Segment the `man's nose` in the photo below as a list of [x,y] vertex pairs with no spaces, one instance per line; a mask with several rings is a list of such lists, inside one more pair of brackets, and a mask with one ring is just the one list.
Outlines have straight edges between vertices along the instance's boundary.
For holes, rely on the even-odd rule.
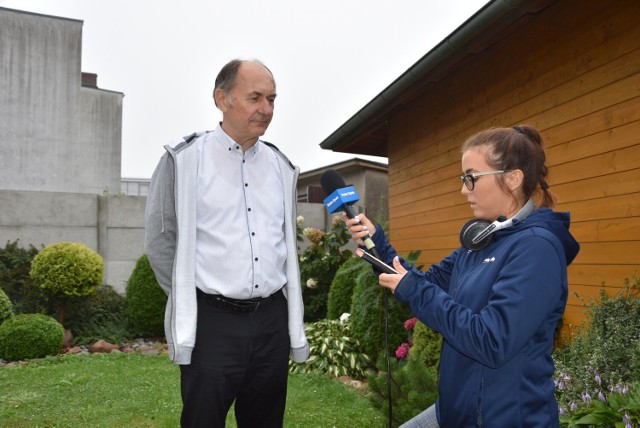
[[266,99],[260,103],[259,113],[267,115],[272,115],[273,113],[274,107],[273,102],[270,101]]

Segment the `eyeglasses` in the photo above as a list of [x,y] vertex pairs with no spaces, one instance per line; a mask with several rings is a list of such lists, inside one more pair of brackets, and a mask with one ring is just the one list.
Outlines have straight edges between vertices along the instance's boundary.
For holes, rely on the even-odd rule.
[[487,175],[491,175],[496,174],[510,172],[510,170],[496,170],[498,171],[481,172],[477,172],[466,174],[460,177],[461,182],[466,186],[468,190],[473,191],[475,186],[475,183],[479,177]]

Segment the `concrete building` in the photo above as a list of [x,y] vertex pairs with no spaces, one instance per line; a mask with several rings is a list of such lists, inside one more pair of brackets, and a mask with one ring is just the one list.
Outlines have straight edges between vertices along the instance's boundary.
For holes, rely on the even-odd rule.
[[97,88],[97,74],[81,73],[82,21],[36,14],[0,7],[0,202],[0,246],[18,239],[24,248],[30,244],[38,247],[62,241],[79,242],[98,252],[105,260],[105,282],[122,292],[138,257],[144,253],[144,198],[114,196],[120,189],[122,106],[124,94]]
[[122,93],[98,89],[96,74],[81,73],[82,21],[41,15],[0,7],[0,130],[0,164],[0,188],[14,190],[87,193],[98,194],[108,191],[113,192],[120,188]]

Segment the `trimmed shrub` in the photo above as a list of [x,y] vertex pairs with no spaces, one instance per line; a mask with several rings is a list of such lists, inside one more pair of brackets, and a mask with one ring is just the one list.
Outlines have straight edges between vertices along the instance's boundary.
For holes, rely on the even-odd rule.
[[310,358],[303,364],[297,364],[290,362],[290,373],[303,373],[316,372],[336,377],[343,376],[349,376],[356,379],[364,379],[371,362],[370,358],[362,352],[358,341],[352,338],[348,321],[332,320],[324,320],[306,325],[305,329],[310,348]]
[[125,297],[117,292],[109,285],[100,285],[92,295],[70,301],[67,310],[65,325],[73,334],[74,343],[88,345],[102,338],[111,343],[118,343],[131,338],[128,328],[128,319],[126,313],[126,302]]
[[357,272],[361,269],[363,264],[367,263],[358,257],[354,256],[345,261],[338,269],[331,283],[328,297],[327,310],[327,319],[338,319],[344,313],[349,313],[351,309],[352,299],[353,293],[356,283],[355,277]]
[[14,316],[13,306],[11,302],[5,292],[0,288],[0,325],[6,320]]
[[104,262],[101,256],[83,244],[67,242],[60,242],[46,247],[34,257],[31,267],[30,275],[35,284],[53,297],[61,300],[59,320],[64,325],[65,310],[68,298],[85,296],[93,293],[102,280],[104,273]]
[[127,284],[126,291],[126,310],[132,330],[136,335],[155,337],[164,335],[164,316],[167,298],[157,281],[146,254],[139,258]]
[[21,314],[13,317],[0,325],[0,358],[10,361],[44,357],[50,355],[57,355],[62,347],[64,339],[64,327],[54,319],[48,316],[41,314]]

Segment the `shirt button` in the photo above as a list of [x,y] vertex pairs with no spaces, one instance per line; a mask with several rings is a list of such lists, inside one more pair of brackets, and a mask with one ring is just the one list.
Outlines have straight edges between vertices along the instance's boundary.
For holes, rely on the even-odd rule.
[[245,187],[248,187],[248,183],[245,183]]
[[248,208],[248,211],[251,212],[251,208]]
[[256,284],[255,287],[256,289],[259,288],[259,285]]
[[258,257],[257,257],[253,260],[258,261]]

